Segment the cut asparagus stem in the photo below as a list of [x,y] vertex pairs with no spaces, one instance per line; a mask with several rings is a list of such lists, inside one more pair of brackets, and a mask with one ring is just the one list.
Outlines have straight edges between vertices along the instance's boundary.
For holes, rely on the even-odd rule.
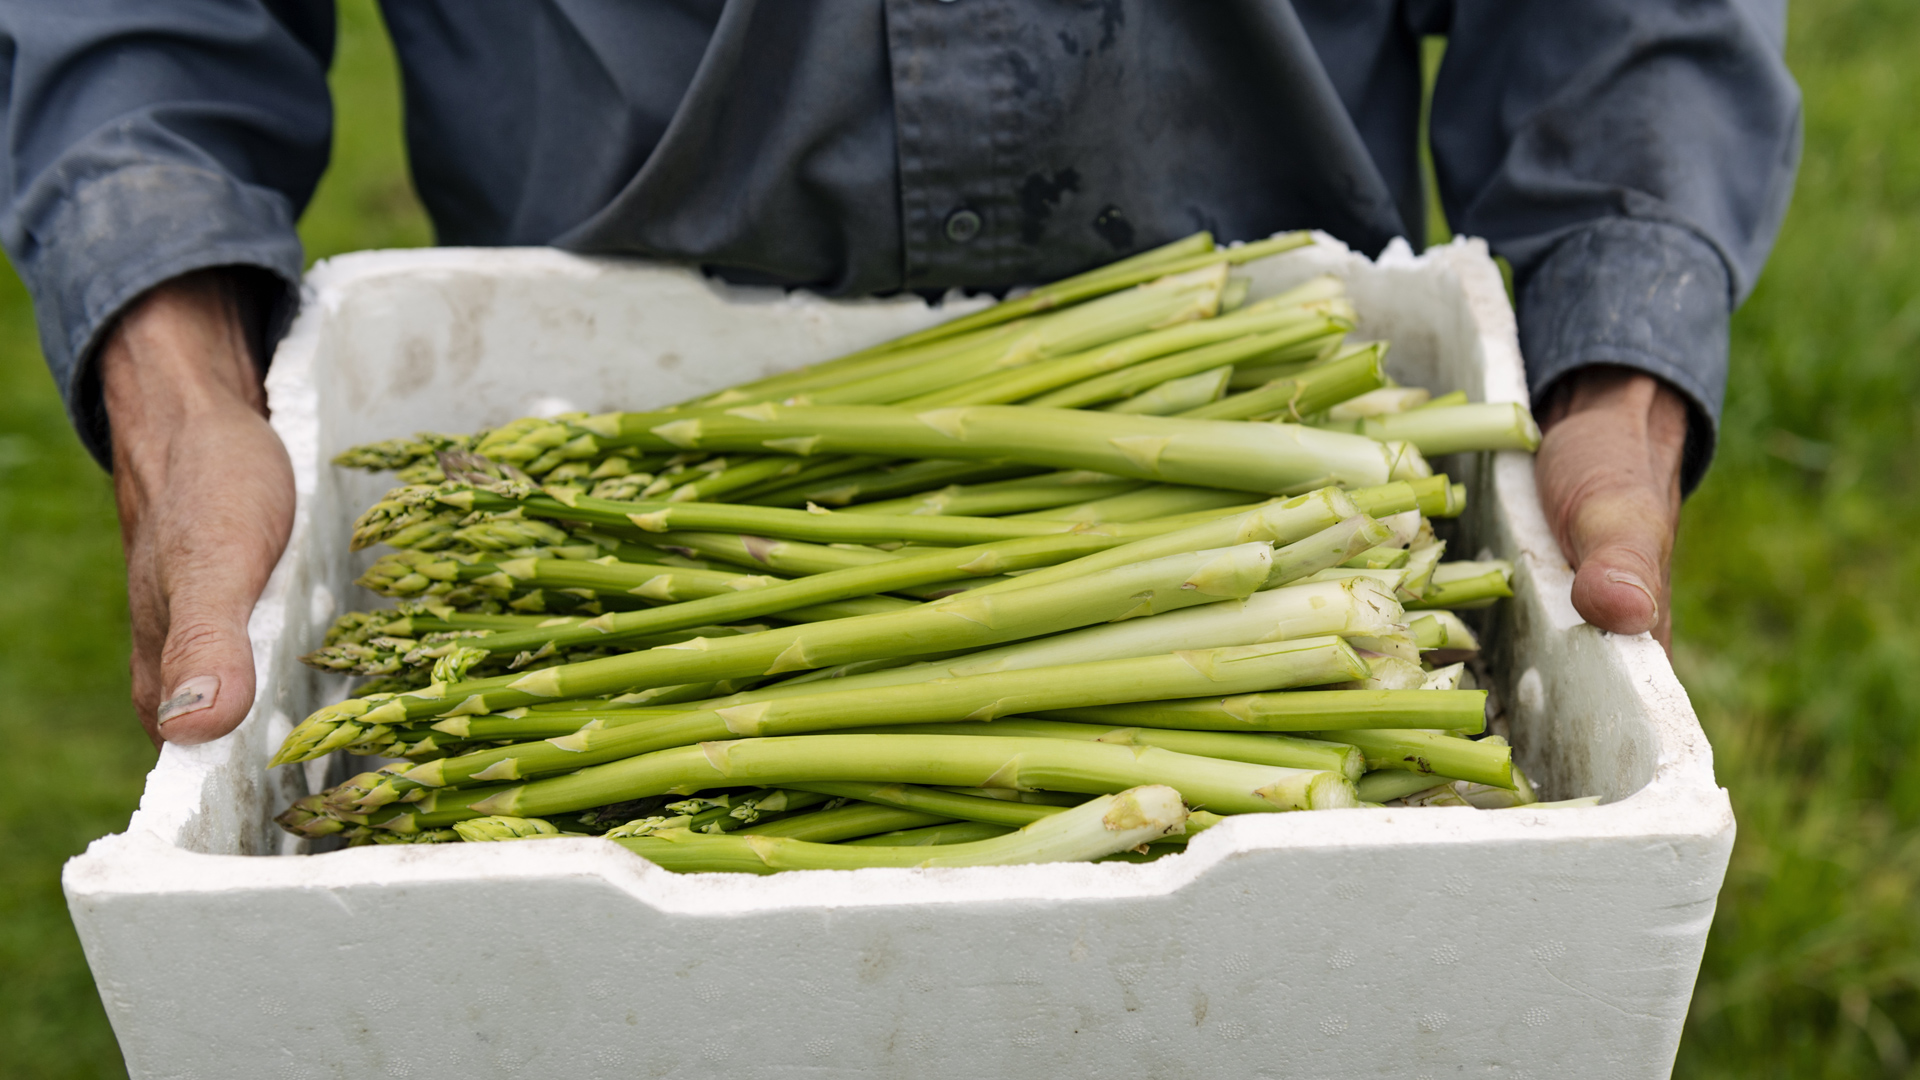
[[1160,702],[1058,710],[1047,714],[1050,718],[1151,728],[1234,731],[1321,732],[1320,737],[1337,741],[1351,741],[1332,732],[1395,728],[1484,731],[1486,692],[1475,690],[1436,691],[1420,690],[1324,690],[1286,693],[1259,693],[1227,698]]
[[[864,780],[931,785],[1020,787],[1094,794],[1120,791],[1146,782],[1175,787],[1190,804],[1226,813],[1351,807],[1356,804],[1352,782],[1334,772],[1290,769],[1191,756],[1165,750],[1050,739],[912,735],[811,735],[781,738],[754,738],[658,751],[527,784],[465,805],[419,815],[399,815],[384,826],[392,831],[445,826],[470,817],[495,815],[540,816],[654,794],[743,785],[789,786],[822,781]],[[462,801],[455,795],[437,805]]]
[[1381,388],[1357,396],[1328,408],[1327,417],[1332,422],[1355,421],[1367,417],[1380,416],[1407,411],[1427,404],[1431,398],[1428,390],[1415,387],[1390,386]]
[[1327,567],[1339,565],[1357,551],[1364,551],[1388,535],[1389,529],[1376,520],[1361,513],[1296,542],[1277,549],[1267,584],[1268,589],[1281,587],[1301,580]]
[[1355,782],[1366,772],[1366,760],[1361,749],[1350,745],[1296,736],[1140,728],[1017,717],[987,721],[965,721],[912,726],[885,726],[857,729],[849,734],[911,734],[1054,738],[1166,749],[1185,754],[1259,764],[1336,772]]
[[1059,582],[984,597],[976,591],[901,612],[809,624],[720,640],[705,640],[546,669],[522,677],[487,679],[429,689],[379,701],[353,699],[318,710],[290,734],[273,763],[307,760],[362,740],[372,728],[424,717],[494,712],[557,698],[600,696],[656,686],[775,674],[877,658],[975,648],[1248,595],[1262,585],[1272,563],[1272,548],[1263,542],[1228,549],[1171,556]]
[[1382,343],[1371,347],[1255,389],[1188,410],[1179,415],[1187,418],[1240,420],[1273,416],[1295,420],[1384,385],[1383,363],[1386,350]]
[[1444,474],[1375,486],[1349,490],[1348,494],[1360,511],[1380,518],[1414,509],[1429,517],[1444,517],[1449,505],[1449,480]]
[[[1457,576],[1445,581],[1440,580],[1438,569],[1420,599],[1408,603],[1408,610],[1445,609],[1464,610],[1488,606],[1498,599],[1513,596],[1509,580],[1511,572],[1496,567],[1468,576]],[[1476,565],[1475,564],[1442,564],[1442,566]]]
[[794,784],[796,790],[936,815],[945,818],[993,824],[1011,828],[1018,828],[1060,812],[1064,807],[1017,802],[961,794],[916,785],[861,782]]
[[844,846],[858,847],[879,846],[903,847],[922,846],[940,846],[974,842],[1002,836],[1015,830],[1008,827],[978,822],[952,822],[858,838],[844,842]]
[[1381,804],[1399,800],[1434,787],[1437,779],[1442,783],[1451,783],[1426,773],[1401,770],[1381,770],[1367,773],[1356,783],[1357,795],[1363,802]]
[[691,834],[615,842],[670,870],[742,870],[761,873],[795,869],[854,869],[870,867],[952,867],[1090,860],[1140,846],[1183,829],[1188,814],[1177,793],[1163,785],[1149,785],[1094,800],[1011,833],[989,839],[931,847],[818,844],[784,837],[760,835],[704,836]]
[[1177,415],[1220,399],[1225,392],[1227,383],[1234,369],[1227,364],[1199,374],[1166,381],[1138,395],[1099,407],[1103,411],[1158,416]]
[[1339,430],[1385,440],[1403,440],[1415,444],[1426,457],[1467,451],[1516,450],[1531,452],[1537,449],[1542,435],[1528,408],[1515,403],[1456,404],[1342,421],[1330,419],[1316,425],[1329,430]]
[[[1070,409],[1039,410],[1022,406],[971,406],[918,411],[888,406],[789,407],[768,404],[721,412],[607,414],[582,423],[613,444],[691,449],[850,454],[885,453],[954,459],[997,458],[1067,469],[1084,469],[1140,479],[1264,492],[1284,492],[1320,482],[1365,485],[1429,475],[1417,453],[1361,437],[1299,426],[1121,415]],[[701,504],[676,504],[684,510]]]
[[1340,638],[1320,638],[986,674],[927,683],[828,692],[584,729],[570,736],[489,749],[427,762],[402,774],[408,784],[436,787],[523,779],[576,769],[677,746],[734,738],[785,735],[882,725],[933,723],[967,718],[988,720],[1013,713],[1095,704],[1239,693],[1335,683],[1365,677],[1368,667]]
[[[1514,789],[1511,747],[1488,740],[1477,741],[1423,730],[1345,729],[1320,733],[1320,737],[1357,746],[1365,755],[1369,769],[1399,769],[1448,777],[1508,789]],[[1413,691],[1428,694],[1453,693],[1481,693],[1474,691]]]

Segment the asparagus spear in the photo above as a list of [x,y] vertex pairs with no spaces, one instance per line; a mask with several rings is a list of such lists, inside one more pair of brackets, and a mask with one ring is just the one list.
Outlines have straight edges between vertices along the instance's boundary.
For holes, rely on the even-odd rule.
[[[473,646],[495,653],[514,653],[549,645],[559,648],[587,644],[623,643],[636,636],[661,633],[692,626],[723,623],[751,616],[804,614],[812,607],[912,586],[1049,565],[1080,554],[1100,551],[1118,544],[1118,538],[1093,535],[1040,537],[931,552],[785,581],[765,577],[760,585],[737,584],[734,591],[717,591],[668,607],[613,613],[569,626],[497,634],[472,640]],[[510,564],[501,569],[517,576],[527,568]]]
[[731,870],[762,873],[795,869],[853,869],[885,866],[898,867],[975,866],[1089,860],[1141,846],[1183,829],[1188,814],[1177,793],[1162,785],[1145,785],[1100,798],[1002,836],[967,843],[900,847],[810,843],[789,838],[747,834],[716,837],[692,835],[615,842],[672,871]]
[[1392,727],[1484,731],[1486,692],[1477,690],[1323,690],[1291,693],[1256,693],[1232,697],[1062,709],[1046,714],[1051,718],[1151,728],[1234,731],[1320,732],[1320,738],[1349,742],[1335,730],[1374,730]]
[[1275,416],[1295,420],[1383,385],[1385,380],[1383,365],[1386,349],[1382,342],[1372,346],[1255,389],[1187,410],[1179,416],[1195,419],[1248,419]]
[[1227,511],[1244,503],[1247,497],[1241,492],[1176,485],[1150,485],[1128,493],[1019,515],[1026,518],[1091,522],[1136,522],[1216,510]]
[[1218,264],[1171,276],[1028,322],[1020,333],[1007,338],[982,340],[978,345],[940,357],[937,362],[915,363],[829,386],[815,384],[784,393],[728,395],[730,405],[755,400],[786,400],[817,404],[883,404],[915,398],[979,376],[1028,365],[1046,358],[1080,352],[1162,327],[1209,319],[1215,314],[1226,278],[1225,265]]
[[946,818],[993,824],[1010,828],[1018,828],[1060,812],[1063,807],[1006,801],[963,794],[910,784],[885,784],[869,782],[825,782],[791,785],[797,790],[828,796],[852,799]]
[[1519,450],[1531,452],[1539,447],[1541,432],[1526,407],[1513,403],[1485,403],[1426,408],[1343,421],[1325,420],[1316,425],[1328,430],[1340,430],[1383,440],[1402,440],[1413,443],[1424,455],[1431,456],[1468,451],[1493,450]]
[[1162,416],[1183,414],[1187,411],[1219,400],[1223,395],[1233,370],[1230,364],[1193,375],[1170,379],[1135,396],[1101,406],[1102,411]]
[[402,774],[408,784],[435,787],[522,779],[580,768],[667,748],[727,739],[969,719],[990,720],[1001,715],[1071,706],[1235,693],[1334,683],[1366,676],[1367,666],[1338,638],[1327,637],[1054,667],[996,672],[933,682],[820,693],[585,729],[565,737],[501,747],[425,762]]
[[843,847],[929,847],[969,843],[998,837],[1014,831],[1008,827],[976,822],[950,822],[942,824],[873,835],[845,841]]
[[1488,606],[1498,599],[1512,596],[1510,581],[1512,571],[1510,564],[1496,560],[1476,563],[1446,563],[1434,568],[1432,581],[1419,599],[1408,604],[1409,610],[1439,608],[1462,610]]
[[[1473,740],[1422,730],[1366,729],[1346,729],[1321,733],[1319,737],[1356,746],[1364,753],[1369,769],[1398,769],[1445,776],[1512,790],[1514,785],[1511,747],[1492,740]],[[1425,694],[1459,693],[1482,693],[1477,691],[1412,691]]]
[[760,836],[781,837],[816,843],[832,843],[897,830],[909,829],[945,823],[953,819],[939,814],[890,806],[858,803],[790,817],[746,830]]
[[1060,582],[988,596],[973,592],[900,612],[810,624],[714,641],[706,640],[547,669],[526,676],[472,681],[378,701],[353,699],[317,711],[292,732],[273,760],[274,765],[306,760],[362,740],[371,728],[423,717],[493,712],[562,697],[591,697],[648,687],[804,670],[866,659],[980,647],[1111,621],[1249,595],[1263,583],[1272,563],[1272,548],[1261,542],[1226,549],[1170,556]]
[[1177,552],[1255,541],[1289,544],[1336,526],[1358,514],[1352,502],[1339,490],[1322,489],[1236,515],[1216,517],[1184,528],[1175,527],[1092,554],[1028,573],[1015,580],[982,587],[975,594],[995,593],[1071,579],[1089,573]]
[[1357,804],[1352,783],[1339,773],[1259,765],[1181,754],[1166,750],[1054,739],[923,735],[826,735],[742,739],[657,751],[526,784],[458,806],[461,796],[441,800],[434,813],[400,814],[381,826],[394,831],[448,826],[454,821],[497,814],[539,816],[656,793],[756,784],[782,786],[823,781],[863,780],[934,785],[1020,787],[1095,794],[1119,791],[1143,783],[1164,783],[1178,790],[1189,803],[1223,813],[1350,807]]
[[799,454],[879,452],[942,458],[995,458],[1151,480],[1254,491],[1280,492],[1326,482],[1367,485],[1428,474],[1416,451],[1394,451],[1372,439],[1292,425],[1253,424],[1012,406],[973,406],[920,411],[888,406],[790,407],[765,404],[724,411],[607,414],[582,422],[610,444],[724,450],[774,451]]
[[1250,642],[1383,632],[1397,624],[1402,612],[1390,594],[1371,582],[1343,582],[1267,590],[1239,602],[1225,602],[1138,620],[1090,628],[942,660],[811,681],[793,680],[708,703],[720,707],[834,691],[853,691],[1001,671],[1156,655],[1173,645],[1186,649],[1224,648]]
[[909,734],[994,736],[1053,738],[1166,749],[1185,754],[1261,764],[1336,772],[1355,782],[1366,772],[1367,761],[1359,747],[1325,740],[1284,735],[1140,728],[1018,717],[1007,719],[854,728],[849,734]]
[[953,485],[928,493],[891,500],[864,503],[847,509],[846,513],[981,516],[994,516],[1047,509],[1132,492],[1144,486],[1141,481],[1116,479],[1104,474],[1071,471],[977,485]]
[[934,341],[1061,307],[1159,277],[1220,262],[1237,265],[1311,245],[1311,235],[1302,230],[1215,251],[1210,233],[1198,233],[1163,247],[1035,289],[984,310],[896,340],[894,349]]

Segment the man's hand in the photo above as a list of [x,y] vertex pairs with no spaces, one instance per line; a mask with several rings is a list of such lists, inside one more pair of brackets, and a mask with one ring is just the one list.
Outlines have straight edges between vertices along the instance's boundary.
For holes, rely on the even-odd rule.
[[1571,596],[1576,609],[1592,625],[1624,635],[1649,631],[1670,650],[1669,563],[1681,505],[1680,470],[1688,423],[1688,404],[1672,387],[1647,374],[1619,367],[1593,367],[1578,370],[1555,385],[1545,409],[1545,435],[1535,466],[1546,516],[1576,574]]
[[235,728],[252,706],[255,689],[248,616],[286,542],[294,511],[294,487],[288,454],[267,422],[260,370],[251,354],[239,286],[230,271],[208,271],[180,277],[153,289],[125,312],[101,351],[101,378],[113,435],[114,478],[127,564],[132,627],[132,695],[143,725],[154,742],[198,743],[216,738]]

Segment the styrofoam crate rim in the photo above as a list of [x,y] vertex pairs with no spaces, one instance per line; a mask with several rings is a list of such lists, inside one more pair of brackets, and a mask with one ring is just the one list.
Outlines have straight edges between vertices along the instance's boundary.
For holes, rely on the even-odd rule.
[[[1562,597],[1568,575],[1555,550],[1523,553],[1517,587],[1543,586],[1541,600],[1563,633],[1600,635],[1610,657],[1658,702],[1654,776],[1627,798],[1598,807],[1550,811],[1348,810],[1240,818],[1195,841],[1188,856],[1144,865],[1080,864],[922,871],[879,870],[790,873],[770,877],[669,874],[623,851],[592,842],[548,841],[475,851],[462,845],[363,848],[314,859],[202,854],[173,843],[191,823],[182,816],[211,769],[233,752],[234,740],[282,732],[292,722],[263,699],[236,733],[202,747],[165,746],[127,833],[103,838],[68,863],[64,880],[70,896],[282,887],[340,888],[369,883],[584,875],[601,878],[658,907],[697,911],[1153,894],[1177,890],[1224,860],[1273,847],[1385,849],[1408,844],[1493,844],[1628,839],[1648,842],[1720,836],[1734,828],[1727,795],[1713,783],[1710,750],[1659,647],[1649,636],[1619,637],[1580,624]],[[278,351],[268,382],[290,406],[275,412],[276,427],[293,439],[315,435],[310,366],[328,313],[355,287],[392,276],[424,273],[592,276],[636,265],[625,260],[531,249],[434,249],[357,253],[322,262],[308,276],[309,303]],[[1415,269],[1438,263],[1460,280],[1486,346],[1517,355],[1517,343],[1501,280],[1481,241],[1463,238],[1416,256],[1398,241],[1380,256],[1381,267]],[[309,524],[303,497],[288,550],[249,626],[264,679],[267,646],[278,637],[294,555]],[[850,303],[776,289],[747,290],[702,278],[708,286],[734,297],[748,292],[800,306]],[[314,454],[295,454],[297,486],[304,497],[315,488]],[[1324,235],[1310,252],[1365,261]],[[1498,399],[1526,400],[1522,386],[1504,388]]]

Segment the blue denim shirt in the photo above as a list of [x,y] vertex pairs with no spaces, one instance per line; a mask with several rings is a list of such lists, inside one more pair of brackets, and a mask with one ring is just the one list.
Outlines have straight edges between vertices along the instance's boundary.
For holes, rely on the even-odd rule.
[[[1757,277],[1787,204],[1799,149],[1799,94],[1783,63],[1783,0],[618,0],[382,0],[405,80],[407,137],[414,179],[443,244],[554,244],[571,250],[682,259],[732,280],[802,285],[833,294],[1007,286],[1058,277],[1207,227],[1225,242],[1316,226],[1367,252],[1425,229],[1417,152],[1420,36],[1449,37],[1430,122],[1440,195],[1454,230],[1487,238],[1515,267],[1522,341],[1536,394],[1574,367],[1602,362],[1644,369],[1672,382],[1696,407],[1686,483],[1703,472],[1726,380],[1728,317]],[[6,184],[0,239],[34,295],[45,352],[85,443],[100,456],[109,438],[91,362],[105,327],[139,293],[184,271],[225,264],[258,267],[286,284],[280,315],[294,303],[303,257],[293,226],[326,163],[331,117],[325,74],[334,38],[331,5],[305,0],[0,0]]]

